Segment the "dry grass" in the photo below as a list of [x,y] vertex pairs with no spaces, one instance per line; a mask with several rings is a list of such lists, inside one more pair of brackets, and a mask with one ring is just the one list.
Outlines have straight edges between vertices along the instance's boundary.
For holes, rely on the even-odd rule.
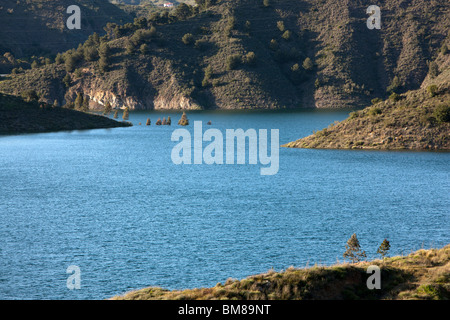
[[[316,266],[309,268],[299,269],[291,267],[280,273],[270,269],[267,273],[251,276],[242,280],[229,279],[223,284],[219,283],[214,287],[171,291],[159,288],[148,288],[130,292],[111,299],[142,300],[283,300],[297,300],[306,299],[311,300],[334,299],[448,299],[450,295],[450,286],[449,282],[450,272],[450,244],[441,249],[420,250],[407,256],[400,256],[367,262],[362,262],[355,264],[339,264],[329,267]],[[378,265],[381,270],[381,282],[382,288],[378,290],[367,290],[366,282],[369,275],[366,272],[368,265]]]

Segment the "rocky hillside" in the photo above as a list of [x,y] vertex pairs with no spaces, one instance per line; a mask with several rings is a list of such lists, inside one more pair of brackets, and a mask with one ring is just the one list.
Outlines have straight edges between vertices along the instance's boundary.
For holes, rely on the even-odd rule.
[[308,148],[366,149],[379,149],[450,150],[450,54],[444,46],[435,62],[431,65],[430,72],[419,89],[410,91],[400,95],[392,94],[387,100],[379,102],[374,101],[374,105],[360,111],[352,112],[348,119],[317,132],[312,135],[284,145],[285,147]]
[[[33,89],[45,101],[53,102],[56,98],[61,104],[73,102],[79,91],[91,98],[90,108],[97,109],[109,102],[115,107],[128,107],[132,109],[200,109],[283,108],[313,107],[324,108],[363,107],[376,97],[384,98],[391,91],[399,93],[418,88],[428,72],[427,61],[431,61],[447,36],[450,25],[450,4],[444,1],[428,0],[388,0],[380,4],[382,12],[382,30],[369,30],[366,25],[367,2],[354,0],[269,1],[269,5],[262,0],[198,1],[199,6],[191,7],[182,4],[170,12],[153,13],[146,17],[140,17],[132,24],[119,25],[109,24],[106,36],[65,53],[57,62],[15,74],[8,80],[0,83],[0,91],[19,96],[23,90]],[[103,44],[111,48],[107,56],[95,51]]]
[[[0,53],[10,53],[17,58],[21,58],[36,55],[42,55],[60,52],[70,49],[85,41],[89,35],[95,32],[100,33],[104,32],[103,27],[109,22],[125,23],[131,21],[130,17],[116,6],[104,0],[2,0],[0,4]],[[70,5],[78,5],[81,10],[81,30],[69,30],[66,26],[66,20],[70,15],[65,12]]]
[[[152,287],[127,293],[122,296],[117,296],[112,299],[141,300],[272,300],[330,300],[341,299],[352,300],[356,299],[445,300],[450,298],[449,272],[450,262],[450,245],[440,249],[420,250],[407,256],[400,256],[367,262],[362,262],[355,264],[341,264],[329,267],[315,267],[303,269],[290,268],[281,272],[276,272],[272,270],[265,274],[255,275],[242,280],[229,279],[224,284],[218,283],[215,287],[170,291],[165,289]],[[365,284],[369,276],[366,271],[369,265],[376,265],[380,267],[381,273],[381,290],[369,290]]]

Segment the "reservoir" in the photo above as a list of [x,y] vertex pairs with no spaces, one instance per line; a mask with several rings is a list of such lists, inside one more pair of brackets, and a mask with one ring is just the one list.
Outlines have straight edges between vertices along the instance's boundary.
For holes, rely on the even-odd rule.
[[[377,258],[377,248],[386,237],[391,242],[391,255],[407,254],[421,248],[442,247],[450,242],[450,153],[438,152],[336,150],[319,150],[279,148],[279,171],[273,175],[260,175],[260,166],[248,164],[222,165],[175,165],[170,158],[175,143],[170,138],[182,113],[129,112],[134,127],[8,136],[0,136],[0,299],[102,299],[149,286],[177,289],[213,286],[231,277],[239,279],[274,268],[278,271],[293,266],[330,265],[342,260],[346,242],[355,232],[369,259]],[[308,135],[348,116],[349,111],[305,110],[301,111],[187,112],[191,125],[183,127],[193,133],[193,121],[202,121],[205,129],[278,129],[280,145]],[[81,289],[72,291],[67,288],[67,267],[77,265],[81,272]],[[172,126],[155,126],[156,119],[168,116],[172,117]],[[152,126],[145,126],[147,118],[151,119]]]

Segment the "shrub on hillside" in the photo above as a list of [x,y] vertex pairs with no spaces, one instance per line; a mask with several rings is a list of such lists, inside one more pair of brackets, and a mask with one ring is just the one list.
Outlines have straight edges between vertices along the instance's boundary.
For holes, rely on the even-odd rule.
[[379,103],[383,101],[381,98],[375,98],[371,100],[371,103],[374,105]]
[[245,63],[249,65],[255,65],[256,63],[256,54],[253,52],[249,52],[245,55],[244,59]]
[[292,33],[288,30],[287,30],[283,33],[282,38],[288,41],[291,39],[292,35]]
[[437,86],[435,85],[431,85],[427,87],[427,91],[430,96],[430,97],[434,97],[437,94],[438,90]]
[[372,116],[378,115],[382,113],[382,110],[380,108],[376,107],[373,107],[369,109],[368,114]]
[[185,34],[182,38],[182,42],[186,45],[189,45],[193,43],[194,41],[194,36],[190,33]]
[[311,71],[312,69],[313,71],[314,65],[312,61],[308,56],[303,62],[302,67],[307,71]]
[[228,71],[233,70],[237,68],[241,61],[242,60],[240,55],[236,54],[234,55],[228,56],[226,62],[226,67]]
[[436,62],[433,61],[429,63],[429,74],[431,78],[434,78],[438,76],[439,74],[439,70],[438,66]]
[[390,100],[394,102],[396,102],[400,100],[401,98],[402,97],[398,94],[394,92],[395,93],[392,93],[389,97]]
[[434,110],[433,115],[439,123],[446,123],[450,122],[450,106],[448,105],[440,105]]
[[388,93],[392,93],[398,91],[402,85],[401,81],[400,80],[397,76],[395,76],[392,81],[390,85],[388,86],[386,90]]

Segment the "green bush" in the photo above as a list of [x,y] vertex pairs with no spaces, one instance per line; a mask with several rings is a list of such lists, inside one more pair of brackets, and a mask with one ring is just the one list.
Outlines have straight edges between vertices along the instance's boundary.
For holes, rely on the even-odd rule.
[[147,44],[143,44],[140,46],[140,50],[141,54],[145,55],[149,53],[149,46]]
[[392,81],[390,85],[388,86],[386,90],[388,93],[392,93],[397,91],[402,85],[401,81],[400,80],[397,76],[395,76]]
[[433,61],[429,63],[429,74],[431,78],[434,78],[438,76],[439,74],[439,70],[438,66],[436,62]]
[[310,71],[313,70],[314,66],[313,62],[312,61],[308,56],[304,61],[302,65],[302,66],[306,71]]
[[228,55],[226,62],[226,67],[228,71],[236,69],[241,62],[241,56],[237,54],[229,56]]
[[359,117],[359,116],[358,112],[353,111],[353,113],[352,111],[349,115],[349,119],[354,119]]
[[427,91],[430,96],[430,97],[434,97],[437,94],[438,90],[437,86],[435,85],[431,85],[427,87]]
[[282,32],[286,31],[285,30],[285,26],[283,21],[277,21],[277,28]]
[[401,98],[402,97],[398,94],[394,92],[395,93],[392,93],[389,97],[390,100],[396,102],[400,100]]
[[381,109],[376,107],[372,107],[371,109],[370,107],[368,114],[372,116],[374,116],[382,113],[382,110]]
[[194,36],[190,33],[185,34],[182,38],[182,42],[186,45],[189,45],[193,43],[194,41]]
[[448,105],[440,105],[434,110],[433,115],[439,123],[446,123],[450,122],[450,106]]
[[287,30],[283,33],[282,38],[285,39],[287,41],[289,41],[291,39],[292,35],[292,33],[288,30]]
[[374,105],[383,101],[381,98],[375,98],[371,100],[371,103]]
[[256,54],[253,52],[248,52],[244,58],[246,64],[251,65],[255,65],[256,63]]
[[29,89],[31,90],[27,90],[23,92],[22,92],[21,96],[27,101],[37,101],[39,98],[35,90]]
[[181,20],[184,20],[191,16],[193,12],[192,11],[192,7],[184,3],[180,3],[176,8],[174,13],[177,18]]
[[84,53],[83,51],[84,56],[84,60],[89,62],[94,61],[98,59],[98,52],[97,48],[93,47],[88,47],[84,48]]

